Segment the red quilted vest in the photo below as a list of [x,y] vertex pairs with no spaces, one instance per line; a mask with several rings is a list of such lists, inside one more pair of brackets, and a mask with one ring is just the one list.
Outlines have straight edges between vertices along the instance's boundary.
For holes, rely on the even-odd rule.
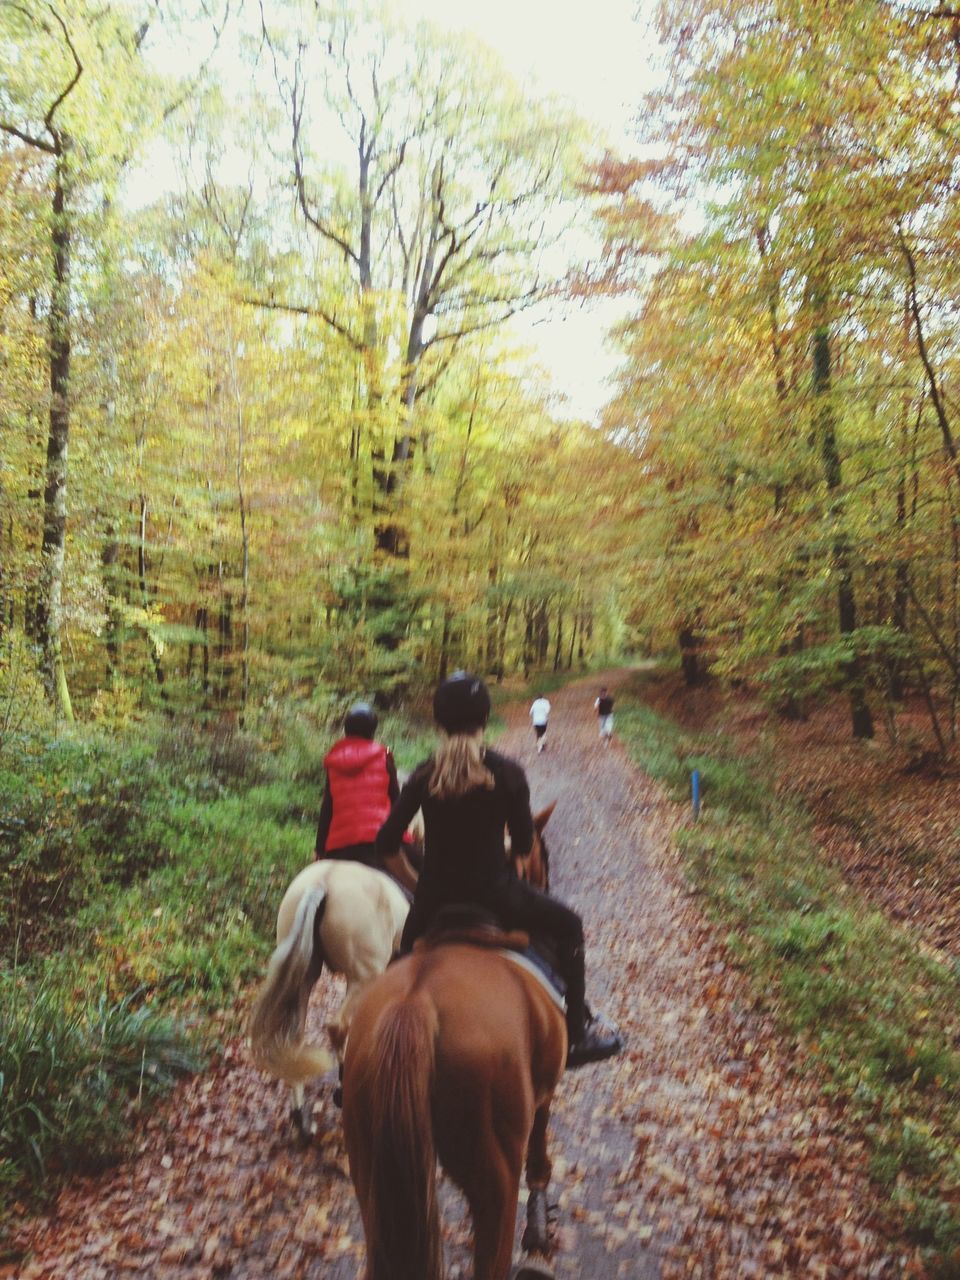
[[330,852],[350,845],[372,843],[390,811],[389,778],[386,764],[387,748],[381,743],[357,737],[345,737],[336,743],[324,759],[332,800],[333,814],[324,850]]

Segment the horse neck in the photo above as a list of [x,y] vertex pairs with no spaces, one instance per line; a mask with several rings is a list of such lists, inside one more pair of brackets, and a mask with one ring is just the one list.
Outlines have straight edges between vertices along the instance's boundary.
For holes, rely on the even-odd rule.
[[533,844],[528,862],[527,880],[535,887],[541,889],[545,888],[546,853],[543,838],[539,831],[535,831]]

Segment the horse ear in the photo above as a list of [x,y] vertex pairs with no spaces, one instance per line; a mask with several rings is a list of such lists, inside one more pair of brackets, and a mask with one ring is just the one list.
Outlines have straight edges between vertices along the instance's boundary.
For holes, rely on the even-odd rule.
[[542,833],[550,818],[556,806],[557,802],[555,799],[551,804],[543,809],[534,816],[534,825],[538,833]]

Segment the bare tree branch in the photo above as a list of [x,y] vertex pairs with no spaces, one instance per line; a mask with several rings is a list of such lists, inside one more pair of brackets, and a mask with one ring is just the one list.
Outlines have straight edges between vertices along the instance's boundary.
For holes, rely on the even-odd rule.
[[[196,74],[184,88],[183,92],[170,102],[163,110],[162,119],[166,122],[191,98],[201,83],[212,60],[218,50],[223,33],[229,20],[233,0],[225,0],[222,19],[219,25],[213,22],[214,43],[201,64]],[[206,13],[206,4],[203,9]]]
[[396,157],[393,163],[387,170],[377,189],[374,199],[374,203],[377,203],[381,197],[384,190],[388,183],[398,171],[402,165],[404,160],[406,148],[409,140],[405,138],[400,146]]
[[406,297],[409,284],[410,254],[403,232],[402,221],[397,204],[395,186],[391,191],[391,205],[393,214],[394,226],[397,236],[403,263],[403,268],[401,286],[401,291]]
[[347,326],[323,308],[281,302],[273,298],[262,298],[247,296],[238,296],[236,300],[244,305],[320,319],[344,338],[355,351],[362,353],[365,349],[364,344],[356,338]]
[[538,285],[512,300],[504,298],[484,300],[493,303],[504,303],[505,309],[494,316],[463,325],[459,328],[442,333],[438,332],[424,344],[424,351],[437,344],[451,341],[455,342],[480,331],[501,325],[513,315],[518,313],[542,298],[542,290]]
[[56,147],[51,143],[41,138],[35,137],[21,130],[16,126],[4,121],[0,120],[0,129],[8,134],[17,138],[26,144],[49,154],[56,154]]
[[[52,143],[34,136],[7,121],[0,121],[0,129],[30,146],[53,155],[60,155],[62,147],[61,138],[53,123],[55,113],[73,91],[83,74],[84,69],[65,23],[51,2],[46,6],[60,29],[74,62],[74,73],[67,84],[50,105],[43,118],[44,127],[50,135]],[[51,28],[31,11],[21,5],[7,1],[5,6],[18,12],[45,32],[50,33]]]
[[[433,390],[442,377],[449,368],[455,358],[459,339],[454,341],[444,356],[436,361],[436,366],[430,376],[422,380],[417,386],[414,398],[415,402]],[[424,350],[433,343],[424,344]]]
[[47,6],[62,31],[66,43],[74,60],[75,69],[74,74],[70,81],[48,110],[44,118],[45,126],[59,147],[59,136],[53,127],[53,118],[57,110],[73,91],[83,74],[84,69],[65,23],[51,3]]
[[320,216],[312,211],[308,203],[301,142],[301,133],[304,104],[304,95],[299,86],[299,62],[291,92],[291,109],[292,115],[294,172],[298,203],[305,219],[317,232],[340,248],[347,258],[359,266],[359,256],[346,239],[333,230]]

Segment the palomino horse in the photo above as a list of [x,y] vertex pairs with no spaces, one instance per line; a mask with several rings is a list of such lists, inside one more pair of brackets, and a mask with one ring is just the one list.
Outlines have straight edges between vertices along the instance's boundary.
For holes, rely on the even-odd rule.
[[[409,907],[404,894],[387,874],[353,861],[321,860],[307,865],[290,883],[279,908],[276,932],[277,942],[264,983],[254,1005],[249,1024],[251,1055],[258,1068],[290,1085],[293,1093],[291,1115],[300,1134],[311,1132],[310,1114],[305,1099],[305,1083],[329,1071],[335,1061],[322,1046],[303,1041],[310,994],[325,965],[348,980],[345,998],[327,1030],[338,1057],[342,1055],[354,1007],[364,987],[384,970],[397,950]],[[527,860],[513,859],[518,873],[537,887],[546,889],[547,855],[542,833],[556,802],[534,816],[535,840]]]
[[354,1003],[366,984],[384,970],[398,946],[410,904],[396,883],[387,874],[353,861],[319,860],[305,867],[290,884],[282,901],[277,917],[277,946],[270,961],[266,979],[253,1007],[249,1027],[252,1058],[259,1068],[292,1086],[292,1118],[301,1134],[312,1131],[304,1091],[305,1082],[324,1074],[335,1061],[321,1045],[303,1041],[310,994],[325,964],[333,972],[344,974],[347,980],[346,996],[328,1031],[336,1051],[341,1054]]
[[[351,1172],[359,1200],[367,1246],[366,1280],[442,1280],[442,1251],[436,1183],[436,1159],[466,1196],[474,1222],[474,1280],[506,1280],[511,1261],[523,1157],[529,1190],[524,1249],[547,1253],[546,1190],[552,1170],[546,1146],[550,1104],[565,1063],[567,1040],[564,1012],[539,980],[500,950],[453,940],[423,947],[394,965],[366,989],[355,1010],[344,1062],[343,1124]],[[523,1267],[517,1277],[549,1277],[553,1273],[538,1264]]]

